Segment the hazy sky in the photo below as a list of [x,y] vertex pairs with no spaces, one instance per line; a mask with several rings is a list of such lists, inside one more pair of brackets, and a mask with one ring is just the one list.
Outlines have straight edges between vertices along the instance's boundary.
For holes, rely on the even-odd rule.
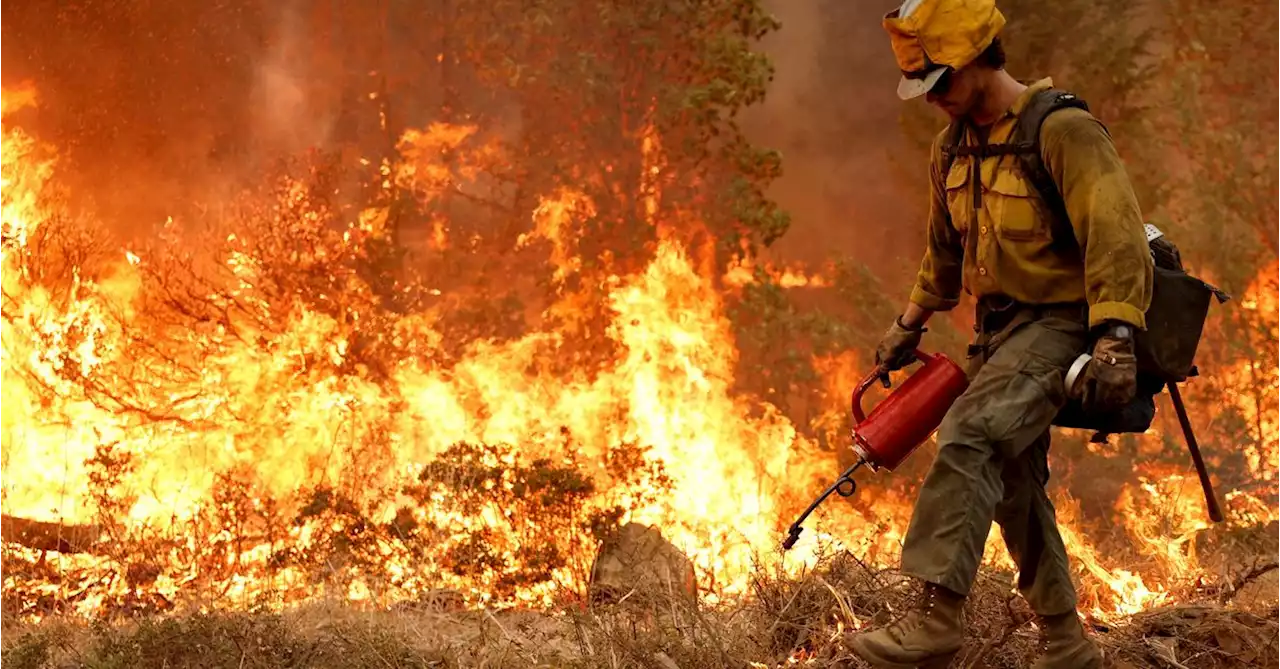
[[777,182],[772,195],[794,215],[792,228],[776,247],[782,256],[813,262],[820,262],[833,252],[864,261],[884,272],[901,263],[916,264],[922,239],[926,165],[915,165],[916,156],[903,157],[904,142],[897,121],[903,104],[894,93],[899,75],[880,18],[896,4],[879,0],[771,0],[770,8],[784,26],[763,44],[776,66],[775,80],[764,104],[748,113],[746,127],[755,142],[782,150],[785,176]]

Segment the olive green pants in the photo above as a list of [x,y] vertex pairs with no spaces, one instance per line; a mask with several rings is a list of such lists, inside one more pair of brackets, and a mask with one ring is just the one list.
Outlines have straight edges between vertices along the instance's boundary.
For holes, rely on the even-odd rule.
[[1057,528],[1054,509],[1045,491],[1048,476],[1049,425],[1065,401],[1064,372],[1086,346],[1086,328],[1083,320],[1021,312],[997,331],[980,333],[971,352],[968,389],[954,404],[937,430],[938,453],[922,486],[905,539],[902,561],[903,572],[962,594],[969,594],[993,520],[1000,525],[1004,541],[1019,571],[1017,586],[1036,614],[1053,615],[1074,610],[1077,601],[1063,542]]

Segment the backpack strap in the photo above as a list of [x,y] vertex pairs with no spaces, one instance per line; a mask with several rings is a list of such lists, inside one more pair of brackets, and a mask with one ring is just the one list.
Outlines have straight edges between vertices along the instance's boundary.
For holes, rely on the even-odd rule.
[[1072,93],[1061,89],[1050,88],[1039,92],[1034,95],[1020,114],[1010,142],[1024,176],[1036,190],[1050,214],[1050,224],[1055,243],[1065,248],[1077,247],[1074,231],[1059,188],[1053,176],[1045,166],[1040,148],[1040,133],[1044,120],[1053,112],[1068,108],[1076,108],[1088,111],[1087,103]]
[[953,120],[948,126],[942,143],[940,147],[942,161],[940,175],[945,180],[957,156],[966,129],[963,120]]

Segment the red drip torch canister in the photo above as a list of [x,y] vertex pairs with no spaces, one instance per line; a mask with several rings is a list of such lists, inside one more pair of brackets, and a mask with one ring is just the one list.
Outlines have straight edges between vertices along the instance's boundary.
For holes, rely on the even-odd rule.
[[887,397],[877,404],[868,416],[862,410],[862,397],[882,373],[875,369],[856,387],[851,398],[851,411],[853,416],[852,447],[859,458],[871,466],[873,470],[885,469],[892,471],[929,437],[939,426],[950,407],[968,387],[969,382],[964,370],[943,354],[930,355],[916,349],[913,354],[923,365]]
[[805,509],[790,527],[782,546],[786,551],[795,545],[802,531],[802,523],[824,500],[834,493],[847,497],[853,495],[857,486],[852,476],[862,465],[870,465],[874,470],[885,469],[892,471],[935,431],[954,402],[968,388],[968,379],[963,370],[943,354],[928,355],[916,349],[913,356],[924,364],[894,392],[875,407],[870,416],[865,415],[860,404],[865,392],[883,373],[878,369],[874,370],[855,388],[851,398],[853,420],[852,447],[859,459]]

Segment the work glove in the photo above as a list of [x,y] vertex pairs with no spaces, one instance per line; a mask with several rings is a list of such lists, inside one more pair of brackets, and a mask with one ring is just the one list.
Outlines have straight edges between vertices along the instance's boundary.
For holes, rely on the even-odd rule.
[[1132,336],[1116,335],[1117,328],[1113,328],[1108,333],[1098,338],[1093,346],[1092,357],[1084,371],[1082,405],[1086,411],[1103,413],[1118,410],[1130,402],[1136,394],[1137,378],[1137,365]]
[[883,372],[882,379],[887,379],[887,372],[898,370],[911,362],[914,358],[913,352],[918,347],[926,328],[910,329],[904,326],[900,315],[885,333],[877,347],[875,361],[878,369]]

